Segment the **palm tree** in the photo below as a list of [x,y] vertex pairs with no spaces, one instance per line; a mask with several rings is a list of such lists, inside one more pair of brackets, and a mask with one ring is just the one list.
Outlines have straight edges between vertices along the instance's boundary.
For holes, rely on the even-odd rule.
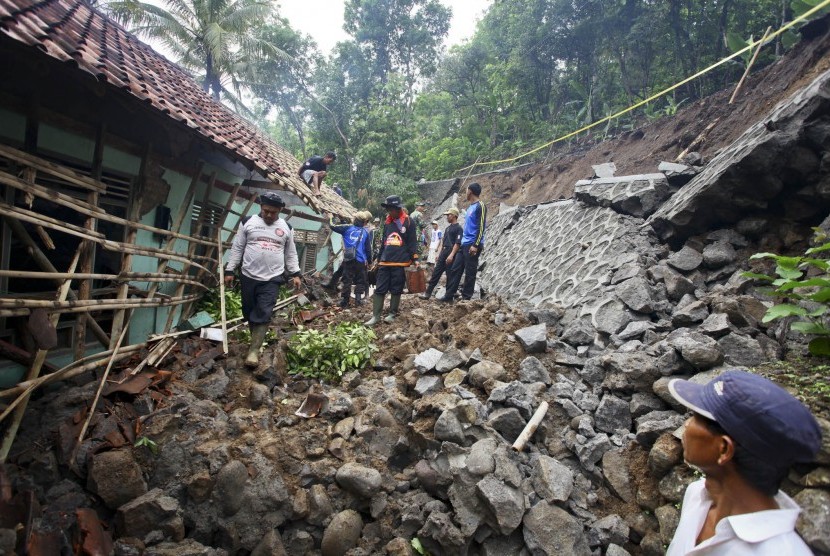
[[[236,107],[246,109],[239,98],[242,83],[249,80],[256,60],[266,55],[287,56],[283,51],[262,37],[260,31],[273,11],[271,0],[163,0],[165,8],[137,0],[109,0],[103,6],[104,10],[139,36],[157,40],[176,58],[176,62],[201,81],[204,90],[219,102],[221,95]],[[234,95],[226,86],[229,82],[233,87]]]

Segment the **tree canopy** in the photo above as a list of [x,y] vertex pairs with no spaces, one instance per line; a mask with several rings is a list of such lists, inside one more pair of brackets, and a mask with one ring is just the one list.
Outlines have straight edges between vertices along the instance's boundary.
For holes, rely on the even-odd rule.
[[[362,208],[392,192],[413,199],[416,179],[444,179],[477,160],[493,160],[516,155],[647,98],[720,59],[751,39],[760,37],[768,26],[775,29],[817,2],[807,0],[494,0],[470,39],[445,51],[443,46],[452,12],[438,0],[344,0],[345,30],[351,38],[338,44],[329,55],[320,54],[312,38],[290,27],[268,0],[163,0],[164,10],[133,0],[109,0],[108,9],[145,36],[161,40],[216,98],[228,93],[227,82],[248,92],[256,107],[257,122],[301,159],[335,149],[339,158],[326,181],[340,183],[350,201]],[[635,128],[641,120],[673,114],[680,106],[714,92],[739,79],[746,61],[737,59],[634,112],[592,131],[603,136]],[[755,67],[770,63],[796,39],[790,33],[763,50]]]

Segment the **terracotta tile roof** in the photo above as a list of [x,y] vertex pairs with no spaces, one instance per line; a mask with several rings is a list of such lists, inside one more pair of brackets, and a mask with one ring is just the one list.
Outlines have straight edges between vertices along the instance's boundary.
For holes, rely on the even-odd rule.
[[325,186],[321,198],[315,198],[308,187],[295,175],[300,163],[288,152],[264,135],[261,131],[228,108],[214,100],[182,69],[156,52],[118,24],[93,8],[84,0],[0,0],[0,31],[8,37],[39,50],[57,60],[70,63],[115,87],[126,91],[169,117],[182,123],[209,140],[226,148],[254,164],[271,180],[296,194],[314,209],[350,217],[356,209]]

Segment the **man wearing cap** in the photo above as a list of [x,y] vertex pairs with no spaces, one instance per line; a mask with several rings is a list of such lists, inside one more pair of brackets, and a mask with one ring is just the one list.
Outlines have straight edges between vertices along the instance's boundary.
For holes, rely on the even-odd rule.
[[367,290],[367,270],[372,261],[372,232],[365,227],[367,222],[371,218],[371,214],[365,211],[361,211],[356,214],[353,220],[353,225],[334,225],[330,217],[330,226],[331,230],[343,236],[343,262],[341,266],[343,283],[341,307],[347,307],[351,297],[352,284],[354,285],[355,303],[358,306],[362,305],[363,297]]
[[436,263],[438,251],[440,246],[443,235],[443,231],[439,229],[439,224],[437,220],[432,220],[432,229],[430,235],[430,242],[427,262],[432,265]]
[[285,204],[280,196],[272,191],[260,195],[260,214],[251,217],[240,225],[230,251],[225,269],[225,280],[228,285],[232,284],[234,271],[241,262],[242,316],[248,320],[251,333],[251,345],[245,361],[245,366],[256,367],[259,361],[259,351],[266,335],[281,284],[286,283],[286,276],[291,277],[296,290],[301,286],[299,263],[292,230],[285,221],[278,218],[281,209]]
[[464,278],[464,284],[462,290],[462,299],[469,300],[473,295],[477,272],[481,253],[484,247],[484,238],[487,214],[486,206],[479,199],[482,189],[480,184],[474,182],[468,185],[466,191],[466,199],[471,203],[466,214],[463,234],[461,242],[460,256],[456,257],[447,272],[447,287],[445,295],[439,301],[452,302],[461,281],[462,274]]
[[444,233],[441,251],[437,258],[436,264],[429,282],[425,291],[420,297],[423,299],[429,299],[448,265],[451,265],[457,253],[460,248],[463,231],[461,227],[458,223],[459,211],[457,208],[453,207],[444,213],[449,224]]
[[298,170],[298,174],[306,184],[312,187],[313,195],[320,196],[320,186],[327,173],[327,169],[329,165],[333,164],[336,159],[336,153],[331,151],[322,156],[312,156],[301,165]]
[[377,271],[375,292],[373,298],[373,317],[364,323],[368,326],[373,326],[379,322],[386,293],[391,293],[389,312],[384,321],[388,323],[394,322],[399,310],[401,296],[406,282],[404,269],[418,261],[416,230],[414,224],[404,208],[398,195],[387,196],[382,206],[387,210],[387,216],[384,223]]
[[693,416],[686,421],[683,439],[684,458],[687,464],[703,472],[706,477],[689,485],[684,496],[681,518],[666,556],[695,555],[808,555],[813,553],[795,531],[795,525],[800,509],[794,501],[778,489],[793,463],[813,461],[821,446],[821,432],[818,424],[807,408],[785,390],[761,376],[731,369],[703,385],[678,379],[669,382],[669,390],[674,398],[693,411]]

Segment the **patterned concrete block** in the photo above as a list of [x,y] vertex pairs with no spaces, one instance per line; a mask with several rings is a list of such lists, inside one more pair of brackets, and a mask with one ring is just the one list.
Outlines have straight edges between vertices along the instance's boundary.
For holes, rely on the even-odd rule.
[[662,173],[646,174],[603,178],[590,180],[581,180],[576,183],[574,197],[578,200],[591,205],[609,207],[621,213],[643,218],[653,214],[671,195],[671,190],[666,176]]

